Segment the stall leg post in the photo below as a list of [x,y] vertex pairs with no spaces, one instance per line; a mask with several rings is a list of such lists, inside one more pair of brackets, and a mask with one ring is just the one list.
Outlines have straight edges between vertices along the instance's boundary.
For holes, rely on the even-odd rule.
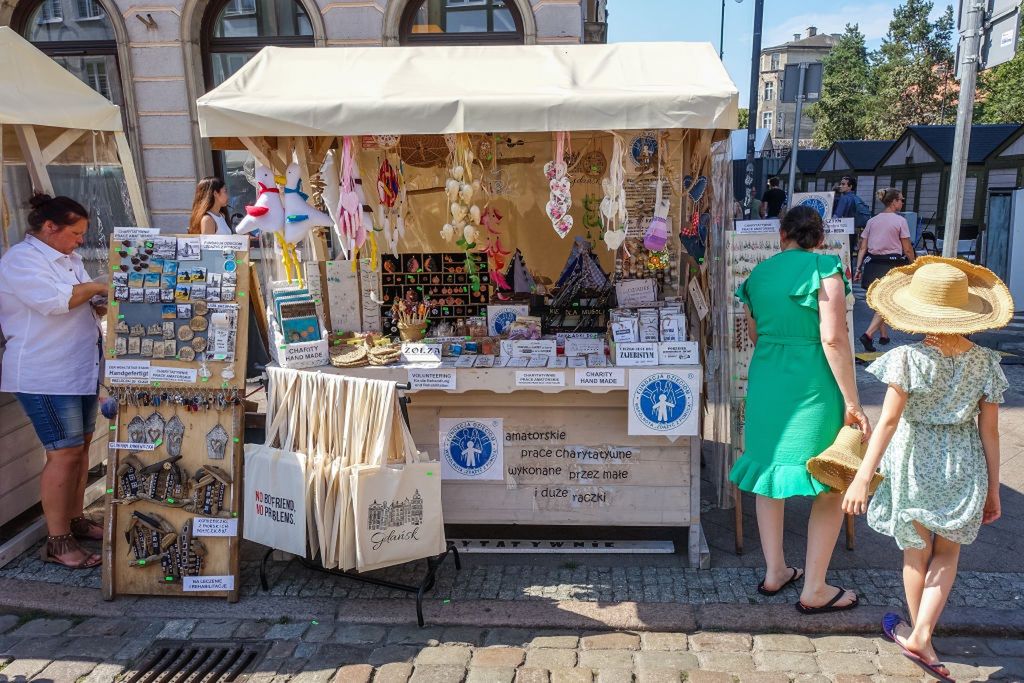
[[735,549],[736,555],[741,556],[744,552],[744,535],[743,506],[742,495],[739,489],[734,485],[733,487],[734,511]]
[[855,520],[853,515],[847,514],[845,517],[845,525],[846,545],[847,551],[853,551],[855,548]]

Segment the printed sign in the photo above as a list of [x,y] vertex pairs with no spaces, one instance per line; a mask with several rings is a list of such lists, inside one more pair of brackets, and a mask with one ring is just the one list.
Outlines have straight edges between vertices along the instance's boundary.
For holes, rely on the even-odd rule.
[[408,373],[411,390],[441,390],[454,391],[456,388],[456,372],[451,369],[409,369]]
[[618,305],[625,307],[647,305],[657,301],[657,291],[656,284],[654,279],[640,279],[636,280],[625,280],[621,281],[616,284],[616,294]]
[[825,234],[853,234],[855,229],[855,222],[853,218],[830,218],[824,221]]
[[504,460],[503,453],[504,439],[503,418],[440,418],[439,423],[439,444],[441,456],[441,472],[443,480],[502,480],[504,476]]
[[615,364],[619,366],[657,366],[659,362],[658,359],[658,343],[621,343],[615,345]]
[[631,370],[629,374],[629,406],[628,435],[663,435],[672,437],[697,434],[699,407],[700,375],[698,371],[644,370]]
[[742,234],[761,233],[778,233],[780,226],[780,219],[767,219],[765,220],[746,220],[734,222],[735,231]]
[[283,349],[280,349],[279,358],[280,366],[288,368],[302,368],[322,366],[328,364],[328,342],[324,340],[309,342],[303,342],[285,345]]
[[441,362],[442,352],[442,344],[434,344],[412,343],[403,342],[401,345],[401,361],[405,363],[437,363]]
[[197,380],[197,369],[193,368],[184,368],[152,365],[150,369],[150,373],[149,378],[151,382],[195,383]]
[[111,450],[144,451],[152,451],[156,449],[156,444],[152,443],[137,443],[127,442],[109,441],[107,447]]
[[516,371],[516,386],[523,387],[550,386],[556,386],[560,387],[565,386],[565,373],[558,371],[554,371],[526,370],[524,371]]
[[625,370],[612,368],[604,369],[577,369],[575,373],[575,383],[578,386],[597,387],[621,387],[625,386]]
[[105,374],[108,381],[112,384],[147,384],[150,380],[150,361],[128,360],[108,360],[105,364]]
[[604,354],[604,340],[599,338],[594,339],[582,338],[566,338],[564,346],[564,354],[566,357],[585,356],[594,353]]
[[223,576],[188,576],[182,577],[183,583],[182,589],[184,592],[229,591],[234,590],[234,576],[230,575]]
[[692,303],[697,311],[699,320],[703,320],[708,315],[710,311],[708,303],[701,288],[697,278],[691,278],[687,288]]
[[659,345],[659,365],[686,365],[699,363],[699,353],[698,342],[694,341],[691,342],[684,341],[680,342],[661,342]]
[[511,343],[511,356],[556,356],[556,340],[513,340]]
[[833,209],[834,193],[830,192],[805,192],[803,193],[793,193],[789,208],[793,208],[799,206],[807,206],[818,212],[822,219],[826,220],[832,216]]
[[247,251],[249,239],[248,235],[239,235],[200,235],[202,250],[221,251]]
[[197,517],[193,519],[193,536],[216,537],[234,537],[238,535],[238,520],[235,518],[230,519]]
[[490,336],[497,336],[505,332],[511,323],[515,321],[517,316],[525,316],[529,314],[529,305],[487,305],[488,331]]
[[114,226],[112,238],[118,240],[138,240],[159,235],[159,228],[131,227],[118,227]]

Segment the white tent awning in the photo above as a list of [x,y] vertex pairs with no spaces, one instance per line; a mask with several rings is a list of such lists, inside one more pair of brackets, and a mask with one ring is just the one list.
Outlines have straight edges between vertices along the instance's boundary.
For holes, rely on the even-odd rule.
[[4,26],[0,28],[0,93],[0,124],[18,124],[101,131],[121,131],[123,127],[119,108],[73,75],[8,27]]
[[327,136],[373,134],[424,134],[505,131],[525,132],[680,128],[703,129],[735,129],[739,94],[710,43],[665,42],[600,45],[326,48],[265,48],[228,80],[197,100],[200,129],[205,137],[267,136]]

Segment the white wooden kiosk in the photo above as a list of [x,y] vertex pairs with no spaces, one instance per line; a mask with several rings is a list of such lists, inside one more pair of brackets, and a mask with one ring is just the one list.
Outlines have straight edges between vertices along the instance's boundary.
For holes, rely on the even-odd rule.
[[[123,168],[129,196],[137,225],[148,226],[148,217],[132,156],[124,133],[120,109],[37,49],[7,26],[0,28],[0,142],[0,236],[4,252],[10,245],[7,218],[13,216],[29,198],[4,188],[4,166],[26,165],[33,190],[54,194],[54,188],[46,166],[56,163],[87,164],[98,160],[105,164],[120,164]],[[46,458],[30,423],[15,398],[9,394],[0,394],[0,527],[39,502],[39,477]],[[41,517],[0,546],[0,566],[11,560],[44,535],[45,529]],[[107,423],[100,417],[89,463],[95,465],[106,458]],[[90,489],[92,499],[102,494],[103,485],[102,481]]]
[[[678,226],[696,209],[684,199],[683,176],[710,175],[710,146],[736,126],[738,93],[710,44],[655,43],[603,45],[425,48],[265,49],[227,81],[196,101],[201,132],[218,146],[244,148],[279,173],[294,153],[314,176],[326,151],[346,136],[416,136],[426,147],[440,134],[468,133],[517,147],[513,153],[501,147],[508,182],[500,200],[507,246],[522,249],[531,268],[556,280],[575,236],[583,235],[583,194],[600,197],[600,173],[589,188],[575,179],[573,212],[577,228],[563,241],[555,235],[544,213],[548,187],[541,168],[552,156],[552,134],[571,130],[574,149],[608,151],[613,130],[630,139],[645,132],[663,136],[672,165],[667,179],[672,188],[671,233],[678,254]],[[700,524],[700,364],[669,368],[613,368],[607,386],[587,385],[575,368],[545,368],[542,382],[523,368],[474,369],[389,367],[342,370],[327,366],[290,371],[338,373],[413,383],[410,423],[418,446],[434,455],[441,446],[443,419],[502,419],[504,472],[490,480],[444,480],[443,493],[445,522],[467,524],[689,527],[690,565],[708,567],[710,561]],[[630,382],[653,369],[687,376],[695,385],[692,429],[680,438],[630,434]],[[429,194],[444,185],[444,158],[432,172],[410,171],[409,191],[415,220],[401,246],[407,252],[449,252],[437,236],[447,204],[442,193]],[[360,292],[379,287],[379,274],[362,262],[358,270]],[[598,240],[596,250],[606,271],[614,269],[614,254]],[[367,302],[337,297],[336,304],[372,313]],[[376,178],[376,167],[366,165],[365,138],[361,177]],[[437,373],[439,385],[421,384],[423,370]],[[366,200],[375,208],[372,190]]]

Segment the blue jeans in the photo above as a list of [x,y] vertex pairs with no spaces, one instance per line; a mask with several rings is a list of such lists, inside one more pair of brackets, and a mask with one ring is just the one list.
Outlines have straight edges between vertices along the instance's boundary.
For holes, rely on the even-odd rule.
[[44,447],[48,451],[79,447],[85,444],[85,435],[94,432],[98,407],[98,395],[58,395],[23,393],[14,393],[30,419],[37,434]]

